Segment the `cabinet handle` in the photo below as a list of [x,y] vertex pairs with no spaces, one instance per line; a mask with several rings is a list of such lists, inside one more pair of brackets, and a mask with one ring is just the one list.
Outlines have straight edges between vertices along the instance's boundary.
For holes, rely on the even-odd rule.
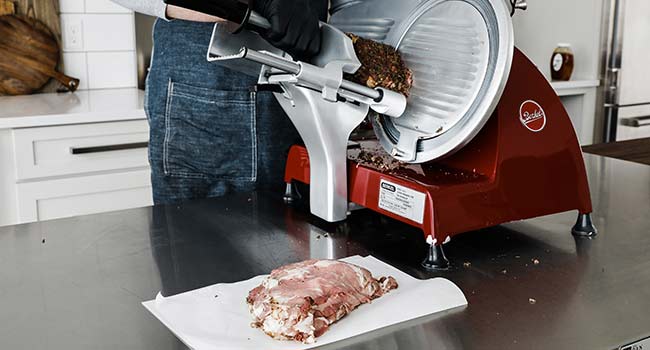
[[621,119],[621,124],[624,125],[632,127],[643,127],[650,126],[650,116],[640,116],[642,117],[627,118]]
[[147,142],[138,142],[134,143],[130,143],[110,145],[99,146],[83,147],[70,147],[70,153],[74,155],[94,153],[106,152],[122,150],[136,149],[143,148],[147,148],[149,143]]

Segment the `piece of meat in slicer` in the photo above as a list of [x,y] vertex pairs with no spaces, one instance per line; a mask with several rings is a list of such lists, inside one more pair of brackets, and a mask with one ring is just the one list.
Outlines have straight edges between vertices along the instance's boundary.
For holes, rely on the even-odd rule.
[[246,300],[253,318],[252,326],[259,328],[274,339],[283,340],[294,340],[306,343],[313,343],[315,339],[325,333],[332,324],[351,312],[360,305],[371,301],[398,287],[396,280],[392,277],[382,277],[376,280],[368,270],[352,264],[331,260],[309,260],[284,266],[275,270],[257,287],[250,291]]
[[373,88],[380,87],[401,93],[408,97],[413,83],[413,76],[412,72],[406,65],[400,54],[396,49],[389,45],[360,37],[353,34],[346,33],[352,40],[357,57],[362,65],[354,75],[346,75],[346,79]]

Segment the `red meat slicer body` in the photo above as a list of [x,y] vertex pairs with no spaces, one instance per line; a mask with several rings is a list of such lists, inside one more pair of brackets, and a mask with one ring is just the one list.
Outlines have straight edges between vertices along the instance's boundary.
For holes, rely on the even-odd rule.
[[[391,171],[383,172],[350,159],[348,163],[348,195],[351,202],[422,229],[425,237],[432,247],[425,265],[429,267],[447,267],[441,245],[457,234],[509,222],[578,209],[580,215],[573,231],[574,235],[593,236],[596,232],[589,215],[592,211],[589,187],[582,154],[573,126],[559,98],[545,78],[523,53],[515,49],[511,72],[504,92],[493,115],[478,135],[466,146],[452,156],[424,164],[408,164]],[[380,208],[381,182],[404,187],[423,195],[423,212],[404,216],[397,213],[401,210],[388,210]],[[310,177],[309,155],[303,146],[294,146],[289,153],[284,180],[289,184],[296,181],[308,184]],[[362,141],[362,149],[381,150],[377,141]],[[413,208],[400,208],[407,211],[420,210],[418,204]]]

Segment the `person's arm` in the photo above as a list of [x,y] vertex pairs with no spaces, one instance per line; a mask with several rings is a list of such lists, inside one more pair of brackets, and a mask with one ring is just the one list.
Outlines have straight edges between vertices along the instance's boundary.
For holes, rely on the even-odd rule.
[[167,18],[185,20],[189,21],[204,22],[220,22],[225,20],[218,17],[209,15],[199,12],[195,11],[172,5],[167,5],[167,9],[166,12]]
[[[312,8],[312,0],[250,0],[246,2],[239,0],[163,0],[168,4],[205,13],[224,17],[232,21],[241,22],[251,5],[253,10],[269,21],[270,28],[258,31],[261,36],[274,46],[288,52],[294,58],[300,60],[307,60],[319,53],[321,44],[321,34],[319,20],[320,14]],[[324,2],[318,7],[322,11],[325,0],[318,0]]]
[[222,20],[220,18],[172,5],[165,4],[163,0],[110,0],[124,7],[143,14],[161,18],[166,20],[173,19],[177,19],[201,22],[217,22]]

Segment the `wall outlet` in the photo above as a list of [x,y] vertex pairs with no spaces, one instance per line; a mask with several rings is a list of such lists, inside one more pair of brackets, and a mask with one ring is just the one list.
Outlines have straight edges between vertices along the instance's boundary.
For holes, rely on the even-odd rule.
[[64,51],[74,51],[83,50],[84,47],[83,42],[82,18],[76,18],[71,16],[67,18],[63,21],[63,41]]

